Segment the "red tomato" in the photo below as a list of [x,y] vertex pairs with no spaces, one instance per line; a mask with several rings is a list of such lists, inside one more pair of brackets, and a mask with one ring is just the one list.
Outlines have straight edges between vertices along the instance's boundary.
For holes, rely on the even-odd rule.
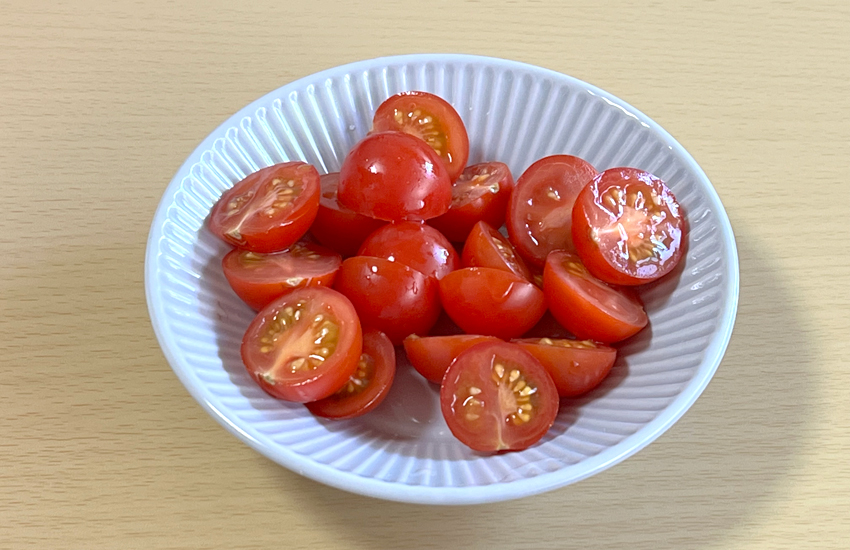
[[431,93],[419,91],[410,91],[393,95],[382,103],[376,111],[373,120],[373,132],[394,131],[401,131],[420,138],[430,145],[445,163],[451,180],[456,179],[465,167],[469,153],[468,135],[461,117],[451,105],[443,99]]
[[354,305],[364,326],[375,328],[385,333],[395,345],[399,344],[411,333],[426,334],[436,322],[441,310],[436,280],[400,263],[381,258],[361,256],[356,256],[343,261],[335,282],[335,288],[349,298]]
[[267,254],[235,249],[225,255],[222,261],[223,272],[234,292],[254,310],[259,310],[275,299],[297,288],[315,286],[331,286],[341,263],[341,257],[337,253],[315,244],[300,241],[284,251]]
[[388,337],[378,330],[365,330],[363,334],[363,347],[355,373],[351,375],[348,381],[334,394],[324,399],[305,404],[309,411],[316,416],[332,419],[347,419],[361,416],[377,407],[388,394],[394,378],[396,369],[395,350]]
[[385,224],[385,222],[358,214],[340,205],[337,199],[337,193],[339,178],[339,173],[332,173],[321,176],[321,196],[317,214],[310,231],[319,242],[346,257],[355,255],[360,246],[367,236]]
[[461,334],[448,336],[431,336],[423,337],[413,334],[404,339],[404,348],[411,365],[426,379],[437,384],[441,383],[446,371],[451,363],[459,354],[475,344],[487,341],[500,341],[496,338],[491,336]]
[[319,201],[319,174],[313,166],[300,162],[288,162],[274,165],[254,172],[225,192],[211,210],[208,229],[226,242],[236,247],[256,252],[276,252],[289,247],[305,234],[316,217]]
[[522,258],[517,254],[512,244],[500,233],[485,222],[479,222],[473,228],[468,237],[462,253],[462,263],[464,267],[487,267],[509,271],[531,282],[532,275]]
[[508,166],[500,162],[489,162],[468,166],[452,185],[452,199],[450,208],[445,214],[429,220],[429,224],[438,229],[452,242],[464,242],[475,223],[483,221],[497,228],[504,224],[508,202],[514,187],[514,181]]
[[421,139],[402,132],[383,132],[367,136],[348,153],[341,167],[338,194],[339,203],[349,209],[366,216],[388,221],[423,220],[439,216],[447,211],[451,202],[451,181],[445,166],[433,149]]
[[616,349],[588,340],[583,340],[539,338],[515,340],[514,342],[528,351],[542,364],[552,378],[560,396],[565,397],[575,397],[588,392],[600,384],[610,371],[616,359]]
[[563,251],[557,251],[550,254],[545,265],[543,286],[548,306],[553,316],[568,330],[581,339],[588,339],[606,343],[616,342],[629,337],[641,330],[649,322],[644,310],[637,298],[624,291],[611,287],[590,274],[577,256]]
[[499,341],[480,343],[461,353],[447,370],[441,385],[440,396],[441,410],[449,428],[460,441],[477,451],[489,452],[525,449],[539,441],[553,424],[559,408],[557,389],[544,368],[530,353],[515,344]]
[[440,278],[459,267],[460,261],[452,244],[437,230],[430,226],[420,222],[401,222],[386,225],[368,236],[358,251],[358,255],[379,257],[402,263],[426,275]]
[[597,175],[581,193],[576,201],[573,216],[572,234],[578,254],[591,273],[606,282],[623,285],[638,285],[658,279],[671,271],[682,258],[685,223],[682,211],[674,196],[663,181],[647,172],[633,168],[614,168]]
[[446,312],[452,320],[466,332],[472,334],[490,335],[505,339],[518,337],[533,327],[541,318],[546,310],[544,293],[532,283],[508,271],[489,268],[464,268],[448,274],[439,281],[439,288],[441,301]]
[[248,372],[267,393],[279,399],[297,402],[307,402],[322,399],[336,392],[356,370],[362,347],[361,327],[353,305],[341,294],[329,288],[312,287],[298,289],[272,302],[261,310],[249,326],[242,341],[241,355]]
[[566,155],[556,155],[540,159],[530,166],[519,178],[509,204],[506,223],[511,242],[516,246],[518,252],[531,264],[541,266],[545,263],[546,257],[553,250],[562,250],[574,251],[570,230],[573,205],[580,191],[597,173],[593,166],[578,157]]

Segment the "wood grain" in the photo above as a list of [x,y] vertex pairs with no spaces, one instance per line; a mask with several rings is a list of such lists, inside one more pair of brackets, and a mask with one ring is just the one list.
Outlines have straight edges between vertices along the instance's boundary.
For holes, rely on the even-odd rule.
[[[0,183],[3,193],[0,281],[0,547],[49,549],[344,548],[676,548],[687,549],[846,548],[850,532],[850,377],[850,315],[847,175],[850,167],[850,6],[845,2],[605,2],[513,1],[267,2],[95,2],[33,3],[16,0],[0,2]],[[161,193],[186,156],[220,122],[253,99],[301,76],[353,60],[411,52],[465,52],[515,59],[565,72],[606,89],[651,116],[683,143],[706,171],[724,201],[738,239],[742,285],[738,322],[726,357],[710,387],[681,421],[655,443],[623,463],[575,486],[514,502],[462,508],[434,508],[383,502],[330,489],[285,470],[242,445],[203,413],[173,375],[156,343],[148,318],[142,282],[146,234]]]

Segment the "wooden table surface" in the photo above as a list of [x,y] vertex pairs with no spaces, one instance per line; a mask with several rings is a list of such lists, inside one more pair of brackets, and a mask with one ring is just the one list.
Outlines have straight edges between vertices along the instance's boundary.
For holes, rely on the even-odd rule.
[[[446,548],[659,549],[848,548],[850,537],[850,229],[850,4],[843,2],[640,2],[480,1],[304,2],[38,2],[0,1],[0,183],[5,202],[0,221],[0,548],[79,549],[323,548],[382,549]],[[147,233],[160,196],[185,157],[225,118],[260,95],[307,74],[355,60],[416,51],[476,53],[527,62],[573,75],[621,97],[661,124],[687,148],[706,171],[727,208],[739,245],[742,287],[737,323],[726,357],[705,393],[685,416],[656,442],[623,463],[573,486],[517,501],[461,508],[416,506],[378,501],[329,488],[285,470],[240,443],[203,412],[173,374],[156,342],[148,317],[143,286],[143,263]]]

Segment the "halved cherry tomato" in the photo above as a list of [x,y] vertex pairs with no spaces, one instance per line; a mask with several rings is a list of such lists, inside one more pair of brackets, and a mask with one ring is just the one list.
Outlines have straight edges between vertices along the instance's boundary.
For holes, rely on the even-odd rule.
[[507,339],[520,336],[534,326],[541,318],[547,309],[543,292],[532,283],[508,271],[489,268],[464,268],[448,274],[439,281],[440,295],[443,307],[450,318],[467,333],[489,335]]
[[578,254],[591,273],[606,282],[623,285],[638,285],[658,279],[673,270],[682,257],[685,222],[681,209],[673,194],[662,180],[647,172],[633,168],[612,168],[596,176],[579,195],[573,211],[572,235]]
[[316,416],[332,419],[347,419],[361,416],[374,409],[384,400],[390,389],[396,372],[395,350],[388,337],[380,331],[371,329],[363,332],[363,346],[356,370],[345,384],[334,394],[324,399],[305,404],[309,411]]
[[597,173],[593,166],[582,159],[568,155],[557,155],[542,158],[531,165],[518,179],[508,207],[506,224],[511,241],[516,247],[518,252],[531,264],[541,266],[545,263],[546,257],[552,250],[563,250],[574,251],[570,230],[573,205],[580,191]]
[[278,164],[264,168],[249,175],[224,193],[212,209],[209,219],[209,229],[228,244],[247,250],[267,253],[283,250],[297,241],[306,233],[316,216],[319,203],[319,174],[313,166],[298,161]]
[[348,154],[342,164],[338,189],[338,200],[340,204],[353,211],[369,217],[388,221],[423,220],[439,216],[447,211],[451,202],[451,180],[444,164],[432,148],[422,140],[412,135],[400,132],[383,132],[368,136],[358,143]]
[[331,286],[342,261],[340,255],[328,249],[309,242],[297,242],[284,251],[267,254],[235,249],[226,254],[222,261],[223,272],[234,292],[254,310],[259,310],[275,299],[298,288],[314,286]]
[[543,287],[549,309],[558,322],[579,338],[594,340],[605,343],[617,342],[633,335],[642,329],[649,322],[643,307],[635,296],[623,290],[616,289],[591,275],[576,255],[561,251],[550,253],[545,266]]
[[367,237],[358,251],[358,255],[379,257],[402,263],[426,275],[440,279],[446,274],[458,268],[460,264],[459,257],[453,246],[439,231],[428,225],[421,222],[399,222],[391,224],[387,224]]
[[363,326],[375,328],[385,333],[396,346],[401,343],[411,333],[426,334],[436,322],[441,310],[437,283],[435,279],[398,262],[393,262],[383,258],[357,256],[344,260],[337,276],[334,287],[350,299],[357,311]]
[[556,387],[542,365],[529,352],[514,344],[499,341],[480,343],[461,353],[447,370],[441,385],[440,396],[441,410],[449,428],[460,441],[475,450],[487,452],[525,449],[539,441],[553,424],[559,410],[559,401]]
[[476,344],[488,341],[500,341],[496,337],[490,336],[462,334],[447,336],[426,336],[422,337],[413,334],[404,339],[403,344],[408,358],[413,367],[426,379],[437,384],[441,383],[446,371],[453,360],[462,352]]
[[373,119],[373,132],[390,131],[402,131],[422,139],[432,147],[445,163],[451,180],[456,179],[465,167],[469,154],[469,144],[467,132],[459,114],[447,101],[431,93],[419,91],[410,91],[393,95],[378,106]]
[[354,307],[346,297],[324,286],[298,289],[275,300],[262,309],[250,324],[243,338],[241,349],[241,356],[250,376],[269,394],[280,399],[297,402],[308,402],[325,398],[339,390],[356,370],[362,347],[362,330]]
[[528,351],[542,364],[552,378],[560,396],[565,397],[575,397],[588,392],[600,384],[610,371],[615,361],[617,352],[614,348],[588,340],[537,338],[514,340],[514,342]]
[[468,166],[452,185],[452,199],[450,208],[446,213],[427,222],[438,229],[452,242],[464,242],[475,223],[483,221],[497,228],[504,224],[509,199],[514,188],[514,181],[508,166],[500,162],[489,162]]
[[509,240],[491,226],[484,222],[479,222],[473,228],[468,237],[462,252],[462,263],[464,267],[487,267],[509,271],[531,282],[532,275],[522,258],[516,252]]
[[321,193],[318,211],[310,231],[319,242],[346,257],[355,255],[360,246],[369,234],[386,224],[386,222],[367,217],[352,211],[340,205],[337,198],[337,193],[339,178],[339,173],[329,173],[321,176]]

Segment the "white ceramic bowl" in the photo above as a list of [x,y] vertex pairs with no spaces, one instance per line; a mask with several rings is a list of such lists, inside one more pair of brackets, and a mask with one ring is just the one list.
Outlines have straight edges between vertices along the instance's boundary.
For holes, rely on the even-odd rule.
[[[738,261],[732,229],[718,196],[703,171],[681,145],[648,117],[614,96],[569,76],[521,63],[466,55],[413,55],[370,60],[334,68],[292,82],[246,106],[209,135],[188,158],[165,191],[151,227],[146,256],[146,291],[151,320],[164,354],[182,383],[211,416],[248,445],[285,467],[323,483],[357,493],[391,500],[437,504],[479,503],[517,498],[561,487],[604,470],[642,449],[676,422],[704,390],[721,361],[733,328],[739,289]],[[220,259],[229,248],[205,229],[205,217],[221,193],[250,172],[277,162],[298,159],[314,164],[321,172],[337,171],[348,149],[369,130],[374,109],[390,94],[413,89],[432,91],[451,102],[466,122],[471,144],[470,164],[491,159],[507,162],[516,177],[537,158],[558,153],[582,156],[599,169],[627,165],[651,171],[667,182],[687,212],[690,225],[689,248],[681,274],[642,291],[651,326],[624,346],[610,377],[588,397],[564,403],[554,426],[541,442],[524,451],[490,456],[473,452],[453,438],[439,413],[437,390],[403,365],[390,395],[377,410],[359,419],[332,422],[315,418],[302,406],[271,399],[250,380],[239,358],[240,340],[253,314],[229,288],[220,270]]]

